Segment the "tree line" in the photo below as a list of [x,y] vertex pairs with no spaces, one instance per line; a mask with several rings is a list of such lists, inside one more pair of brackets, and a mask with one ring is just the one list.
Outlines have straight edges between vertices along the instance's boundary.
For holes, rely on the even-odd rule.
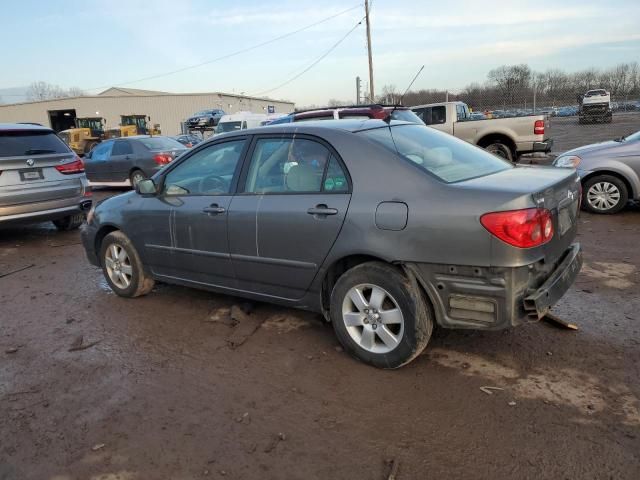
[[38,101],[62,98],[81,96],[86,93],[78,87],[71,87],[67,89],[42,81],[37,81],[30,84],[26,92],[27,101]]
[[[468,104],[477,110],[484,109],[533,107],[534,98],[538,107],[553,106],[576,105],[578,96],[591,89],[603,88],[610,92],[613,101],[621,102],[640,99],[640,67],[638,62],[620,64],[608,69],[591,68],[571,73],[558,69],[550,69],[540,72],[535,72],[527,64],[505,65],[490,70],[484,83],[473,82],[456,93],[441,89],[424,89],[407,92],[402,99],[402,103],[409,106],[436,102],[460,100]],[[385,85],[376,101],[387,104],[396,104],[400,102],[402,93],[393,85]]]

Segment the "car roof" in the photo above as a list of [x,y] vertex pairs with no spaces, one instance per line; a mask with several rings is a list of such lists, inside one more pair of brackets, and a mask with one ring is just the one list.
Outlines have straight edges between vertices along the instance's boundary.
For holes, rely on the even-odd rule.
[[40,125],[36,125],[28,123],[0,123],[0,131],[17,131],[15,130],[24,131],[44,131],[53,132],[52,128],[42,126]]

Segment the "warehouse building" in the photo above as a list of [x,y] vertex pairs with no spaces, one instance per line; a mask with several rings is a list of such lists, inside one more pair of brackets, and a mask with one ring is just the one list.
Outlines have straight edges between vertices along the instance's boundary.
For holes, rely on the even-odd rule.
[[176,135],[181,133],[183,122],[197,111],[208,109],[221,109],[228,113],[236,113],[242,111],[249,111],[255,113],[288,113],[294,110],[293,102],[222,93],[173,93],[116,87],[112,87],[94,96],[83,96],[5,105],[0,105],[0,123],[13,122],[33,122],[48,126],[56,131],[60,131],[73,127],[77,117],[103,117],[108,128],[117,126],[120,122],[120,115],[140,114],[149,116],[152,124],[159,124],[163,135]]

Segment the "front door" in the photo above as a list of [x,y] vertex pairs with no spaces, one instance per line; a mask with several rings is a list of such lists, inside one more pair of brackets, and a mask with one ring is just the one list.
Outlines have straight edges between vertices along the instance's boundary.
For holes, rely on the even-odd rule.
[[92,182],[106,182],[110,181],[110,167],[109,163],[113,145],[113,141],[107,141],[99,144],[91,151],[88,158],[85,158],[85,170],[88,180]]
[[129,179],[130,170],[134,162],[134,153],[130,140],[124,139],[119,139],[114,141],[114,143],[109,162],[109,177],[111,182],[124,182]]
[[247,291],[288,299],[299,299],[305,294],[336,239],[342,226],[350,200],[350,187],[344,167],[334,151],[325,144],[312,138],[280,135],[276,137],[263,137],[256,140],[238,193],[232,200],[229,212],[229,236],[231,257],[240,288]]
[[227,222],[228,212],[240,167],[240,163],[246,144],[246,138],[235,138],[222,143],[218,143],[199,149],[169,170],[162,181],[161,192],[157,197],[150,198],[145,207],[149,220],[149,231],[144,240],[145,256],[154,274],[201,284],[227,288],[235,288],[235,277],[230,258],[227,234]]

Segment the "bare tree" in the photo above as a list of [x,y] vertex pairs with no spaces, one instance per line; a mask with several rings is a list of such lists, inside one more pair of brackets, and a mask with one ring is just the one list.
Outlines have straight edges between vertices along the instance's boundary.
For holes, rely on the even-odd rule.
[[79,87],[71,87],[70,89],[66,90],[57,85],[50,84],[43,81],[39,81],[31,83],[27,90],[26,96],[29,101],[38,101],[75,96],[80,96],[85,94]]
[[400,103],[401,99],[401,93],[398,92],[395,85],[390,84],[383,86],[381,95],[378,98],[378,102],[383,104],[396,105]]
[[488,76],[489,82],[497,87],[503,95],[503,102],[509,105],[515,104],[516,99],[521,99],[529,90],[532,73],[529,67],[524,64],[509,66],[505,65],[489,71]]

